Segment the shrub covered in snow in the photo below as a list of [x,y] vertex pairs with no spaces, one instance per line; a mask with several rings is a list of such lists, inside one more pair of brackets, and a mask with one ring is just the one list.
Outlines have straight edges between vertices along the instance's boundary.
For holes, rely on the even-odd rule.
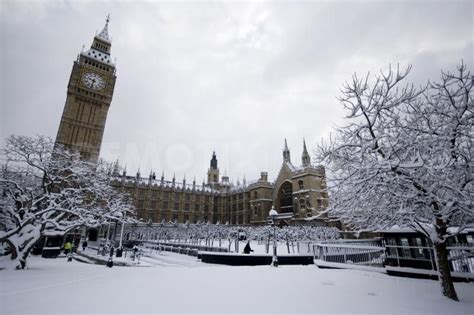
[[[269,226],[234,226],[215,224],[175,224],[173,225],[162,225],[154,228],[154,230],[151,234],[157,239],[166,240],[192,240],[229,239],[233,240],[238,239],[244,239],[262,241],[268,239],[273,232],[273,228]],[[276,228],[276,235],[278,240],[291,241],[312,241],[334,239],[340,238],[339,231],[335,228],[320,226],[305,226],[287,226],[280,228]]]

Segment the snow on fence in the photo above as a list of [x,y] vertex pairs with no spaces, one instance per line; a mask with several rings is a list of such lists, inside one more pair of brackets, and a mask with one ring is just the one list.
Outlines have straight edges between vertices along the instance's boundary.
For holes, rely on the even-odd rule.
[[[386,260],[388,265],[395,267],[411,267],[423,269],[436,270],[436,266],[434,248],[427,246],[412,246],[390,245],[386,245]],[[456,245],[451,245],[447,247],[448,253],[448,259],[451,271],[461,273],[474,273],[474,245],[458,244]]]
[[365,245],[364,242],[357,242],[355,243],[346,242],[338,244],[332,243],[327,244],[317,243],[313,244],[313,251],[315,260],[326,262],[344,264],[358,265],[376,267],[383,267],[385,247],[372,245]]
[[474,274],[474,246],[470,246],[460,245],[449,246],[447,247],[449,255],[448,257],[452,271],[457,272],[461,272],[470,273]]
[[335,244],[354,245],[371,246],[382,247],[384,246],[383,239],[384,238],[377,237],[379,238],[365,239],[343,239],[325,240],[317,243],[320,244]]
[[[427,246],[417,246],[393,245],[385,244],[382,239],[371,239],[367,240],[348,240],[326,241],[312,244],[313,252],[316,265],[324,267],[338,266],[348,268],[352,265],[375,267],[384,267],[411,268],[411,270],[429,270],[436,271],[436,266],[434,248]],[[457,274],[464,274],[469,278],[474,278],[474,248],[473,244],[458,244],[448,246],[448,258],[451,271]]]

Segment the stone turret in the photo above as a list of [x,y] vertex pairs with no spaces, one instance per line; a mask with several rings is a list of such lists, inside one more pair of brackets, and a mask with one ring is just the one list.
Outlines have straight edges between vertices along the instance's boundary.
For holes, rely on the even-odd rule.
[[212,157],[210,161],[210,167],[208,171],[208,178],[207,185],[211,187],[215,187],[219,185],[219,173],[218,162],[215,151],[214,150]]

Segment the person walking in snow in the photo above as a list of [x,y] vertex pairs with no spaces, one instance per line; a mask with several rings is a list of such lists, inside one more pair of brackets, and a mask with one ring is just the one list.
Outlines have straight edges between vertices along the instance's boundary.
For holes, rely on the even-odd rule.
[[65,243],[63,248],[64,248],[65,253],[67,256],[72,249],[72,245],[69,241]]
[[250,246],[250,242],[249,240],[244,248],[243,253],[248,254],[250,254],[250,252],[254,252],[253,251]]
[[113,257],[114,253],[115,250],[113,246],[111,246],[110,249],[110,255],[108,256]]
[[87,240],[84,240],[82,244],[83,251],[85,251],[86,247],[87,249],[88,244]]
[[133,256],[133,260],[134,262],[136,257],[137,259],[139,249],[137,245],[134,245],[133,248],[133,254],[132,258]]

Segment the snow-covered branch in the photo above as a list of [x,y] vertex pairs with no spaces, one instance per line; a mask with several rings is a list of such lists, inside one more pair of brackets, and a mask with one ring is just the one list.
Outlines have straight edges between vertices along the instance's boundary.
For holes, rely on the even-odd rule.
[[[390,69],[371,81],[368,75],[363,81],[354,76],[352,82],[344,85],[340,100],[349,113],[347,126],[337,129],[328,141],[321,143],[317,150],[318,162],[325,164],[329,171],[328,186],[332,197],[329,212],[345,221],[347,225],[355,229],[366,229],[381,230],[391,225],[410,226],[429,237],[436,246],[442,247],[448,237],[453,235],[447,228],[451,226],[464,226],[469,223],[474,223],[473,147],[474,131],[473,78],[464,65],[460,64],[455,74],[442,73],[440,82],[428,83],[426,87],[416,89],[411,85],[401,85],[409,73],[410,67],[403,71]],[[425,227],[431,225],[431,230]]]
[[130,213],[133,209],[129,197],[113,188],[110,184],[110,174],[106,172],[102,162],[95,164],[82,160],[78,154],[70,152],[59,147],[53,147],[53,140],[40,136],[34,137],[10,136],[6,141],[6,145],[2,151],[3,160],[7,162],[2,166],[0,176],[0,191],[6,200],[1,205],[2,223],[5,227],[4,231],[0,232],[0,242],[6,241],[12,248],[12,259],[18,260],[18,265],[24,267],[27,258],[32,246],[42,237],[50,235],[63,235],[72,229],[82,226],[96,226],[102,222],[111,218],[118,221],[122,221],[126,212]]

